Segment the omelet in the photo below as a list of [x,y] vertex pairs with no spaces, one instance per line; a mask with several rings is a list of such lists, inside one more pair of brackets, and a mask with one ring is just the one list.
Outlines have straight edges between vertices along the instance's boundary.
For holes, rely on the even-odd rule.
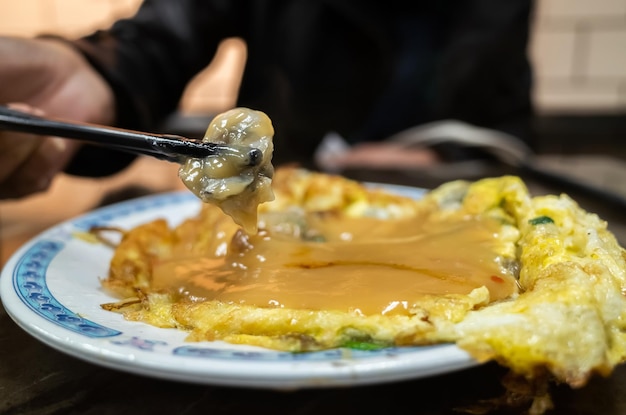
[[594,373],[607,375],[624,360],[626,343],[626,254],[603,220],[583,209],[567,195],[531,196],[520,177],[507,176],[447,183],[415,199],[341,177],[293,167],[277,168],[273,181],[274,200],[258,207],[258,233],[246,232],[216,206],[205,203],[198,215],[172,228],[163,220],[156,220],[126,231],[116,247],[103,286],[121,301],[103,305],[105,309],[122,313],[127,319],[188,332],[188,341],[218,340],[294,352],[300,352],[343,347],[360,348],[455,343],[480,361],[494,360],[527,378],[549,375],[572,386],[583,386]]

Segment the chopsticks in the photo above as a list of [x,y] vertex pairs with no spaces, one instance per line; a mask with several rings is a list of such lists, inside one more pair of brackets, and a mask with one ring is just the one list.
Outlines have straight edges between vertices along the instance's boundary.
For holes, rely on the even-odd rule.
[[0,129],[11,131],[29,133],[40,135],[54,136],[78,140],[136,154],[146,155],[171,162],[182,163],[190,157],[199,158],[221,155],[233,156],[240,159],[240,163],[245,166],[254,166],[260,163],[263,156],[259,149],[242,146],[235,146],[213,143],[209,143],[176,135],[150,133],[92,124],[68,122],[30,114],[0,105]]

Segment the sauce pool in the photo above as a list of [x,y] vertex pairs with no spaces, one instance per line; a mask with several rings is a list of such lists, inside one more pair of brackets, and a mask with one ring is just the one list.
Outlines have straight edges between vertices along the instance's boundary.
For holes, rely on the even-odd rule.
[[407,314],[426,295],[467,294],[483,285],[489,289],[491,301],[506,298],[516,292],[516,280],[513,272],[503,266],[497,254],[499,225],[493,219],[479,218],[442,222],[422,222],[416,219],[390,220],[320,216],[309,213],[306,223],[324,238],[324,242],[304,240],[263,229],[253,236],[240,231],[235,235],[226,255],[215,254],[209,257],[179,255],[155,264],[153,270],[153,288],[173,292],[194,301],[215,300],[231,303],[270,307],[347,311],[365,315],[380,314],[384,315]]

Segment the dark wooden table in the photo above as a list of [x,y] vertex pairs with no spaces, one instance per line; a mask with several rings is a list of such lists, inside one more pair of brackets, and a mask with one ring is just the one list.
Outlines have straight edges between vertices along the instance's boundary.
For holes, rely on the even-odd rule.
[[[291,392],[201,385],[160,380],[108,369],[82,361],[46,346],[21,330],[0,306],[0,415],[25,414],[175,414],[179,415],[206,414],[317,414],[459,414],[458,409],[501,395],[501,380],[506,371],[494,363],[429,378],[368,386],[321,389],[308,389]],[[549,414],[626,415],[626,366],[619,366],[609,378],[594,378],[583,388],[574,390],[564,385],[554,385],[552,392],[555,408]],[[566,189],[582,206],[606,219],[622,244],[626,242],[626,216],[622,207],[610,204],[594,196]],[[392,182],[423,187],[430,187],[450,178],[436,175],[398,172],[347,172],[348,176],[371,181]],[[560,193],[564,188],[535,177],[524,177],[534,193]],[[524,413],[518,409],[494,413]],[[496,173],[483,171],[477,175]]]

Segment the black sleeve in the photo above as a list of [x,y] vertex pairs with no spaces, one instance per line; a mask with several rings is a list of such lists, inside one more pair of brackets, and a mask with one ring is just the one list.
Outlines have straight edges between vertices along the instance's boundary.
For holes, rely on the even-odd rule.
[[[187,83],[212,60],[220,42],[226,38],[238,35],[236,14],[232,11],[237,10],[237,1],[185,0],[145,0],[134,17],[115,22],[108,30],[100,30],[82,38],[70,41],[108,82],[113,90],[116,102],[116,126],[145,131],[154,131],[168,114],[176,110]],[[67,173],[94,176],[111,174],[126,166],[133,160],[132,156],[89,146],[85,146],[67,169]]]

